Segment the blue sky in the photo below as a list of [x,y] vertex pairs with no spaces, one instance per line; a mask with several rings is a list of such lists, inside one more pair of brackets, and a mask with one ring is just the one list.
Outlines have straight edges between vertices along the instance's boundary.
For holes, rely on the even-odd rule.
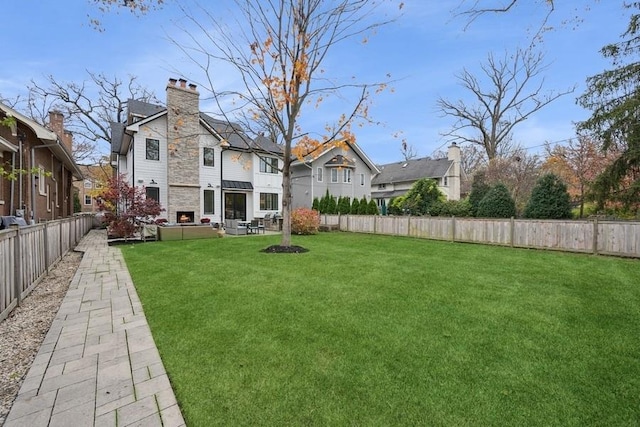
[[[451,14],[461,0],[406,0],[403,14],[397,21],[383,28],[364,46],[355,40],[336,49],[327,64],[333,78],[356,76],[359,82],[383,81],[388,72],[396,80],[392,90],[375,97],[370,114],[381,125],[355,129],[358,142],[375,163],[401,161],[400,145],[403,138],[423,157],[443,149],[449,144],[440,134],[451,128],[454,119],[440,115],[435,103],[439,96],[452,100],[473,100],[459,86],[455,75],[465,68],[474,73],[490,52],[501,55],[526,42],[531,31],[547,12],[540,1],[524,0],[521,7],[506,15],[486,15],[468,25],[468,20]],[[132,74],[163,101],[167,79],[180,73],[191,81],[203,81],[203,75],[166,36],[181,39],[185,36],[174,24],[181,21],[181,12],[171,1],[162,9],[136,18],[125,10],[104,15],[86,0],[21,0],[3,8],[3,24],[0,28],[3,48],[3,63],[0,69],[0,94],[7,99],[26,94],[26,87],[31,79],[42,81],[49,73],[59,80],[80,82],[87,79],[86,70],[124,77]],[[564,90],[575,85],[575,92],[559,99],[518,126],[515,132],[515,141],[535,152],[546,141],[562,141],[575,136],[573,123],[588,118],[589,112],[576,105],[575,98],[584,92],[586,78],[611,66],[599,53],[602,46],[618,40],[628,21],[619,1],[564,0],[558,3],[550,22],[554,30],[546,33],[543,48],[549,66],[544,74],[546,90]],[[218,89],[237,85],[236,75],[228,74],[221,65],[213,76]],[[331,116],[324,113],[304,122],[310,132],[320,132]],[[102,19],[104,31],[97,31],[90,25],[88,15]],[[582,18],[581,22],[562,22],[577,15]],[[218,6],[226,1],[215,1]]]

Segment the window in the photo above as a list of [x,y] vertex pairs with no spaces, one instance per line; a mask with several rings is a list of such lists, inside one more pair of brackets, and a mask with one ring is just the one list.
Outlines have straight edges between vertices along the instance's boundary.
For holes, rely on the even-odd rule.
[[159,140],[155,139],[151,139],[147,138],[146,141],[146,159],[149,160],[159,161],[160,159]]
[[147,199],[148,198],[153,199],[159,202],[159,188],[157,187],[146,187],[145,190]]
[[92,199],[90,195],[85,195],[84,198],[84,204],[87,205],[87,206],[92,204]]
[[50,187],[48,184],[46,187],[46,198],[47,212],[51,212],[52,208],[52,206],[50,196]]
[[362,173],[360,175],[360,185],[363,186],[365,185],[365,175],[366,174]]
[[214,214],[214,208],[215,192],[212,190],[204,190],[204,214]]
[[278,200],[278,193],[260,193],[260,210],[271,210],[276,211],[279,209]]
[[386,188],[386,184],[379,184],[378,186],[378,190],[384,190]]
[[91,189],[93,186],[91,180],[86,179],[85,181],[84,179],[84,188]]
[[344,169],[343,174],[343,182],[347,183],[351,183],[351,169]]
[[317,180],[318,182],[322,182],[323,180],[323,169],[322,167],[318,167],[317,170]]
[[260,172],[277,174],[278,172],[278,159],[276,158],[267,157],[265,158],[261,158],[260,161]]
[[448,186],[448,177],[444,176],[446,177],[443,177],[443,186],[446,186],[444,187]]
[[46,191],[46,183],[45,178],[46,178],[44,166],[40,165],[38,167],[38,174],[36,177],[38,181],[38,186],[39,194],[43,196],[47,194]]
[[209,147],[204,147],[203,150],[204,166],[213,167],[214,165],[214,149]]
[[331,171],[331,182],[333,183],[337,183],[338,181],[338,171],[336,168],[332,168]]

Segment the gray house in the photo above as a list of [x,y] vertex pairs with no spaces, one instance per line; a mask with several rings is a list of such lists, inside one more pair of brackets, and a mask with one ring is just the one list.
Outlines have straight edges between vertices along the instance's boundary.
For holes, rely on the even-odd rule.
[[378,166],[380,173],[373,177],[371,185],[371,196],[376,202],[381,212],[385,214],[391,198],[404,195],[417,180],[424,178],[435,179],[438,183],[439,188],[448,200],[460,200],[461,170],[460,164],[461,158],[461,150],[454,142],[448,149],[447,158],[434,159],[428,158],[413,159],[405,161],[396,162]]
[[315,150],[321,154],[306,156],[303,160],[297,159],[291,163],[291,176],[292,208],[303,207],[311,207],[315,197],[320,199],[327,191],[337,198],[341,196],[360,199],[364,197],[371,199],[371,181],[373,176],[380,172],[376,166],[367,156],[357,144],[345,142],[345,148],[337,147],[330,144],[325,144],[326,149]]

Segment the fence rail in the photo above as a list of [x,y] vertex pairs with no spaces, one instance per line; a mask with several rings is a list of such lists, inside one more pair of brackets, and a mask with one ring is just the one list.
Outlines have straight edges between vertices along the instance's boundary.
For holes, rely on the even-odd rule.
[[471,218],[441,217],[385,216],[323,215],[320,216],[323,225],[338,225],[340,230],[345,231],[415,237],[420,238],[499,245],[526,248],[544,249],[640,258],[640,221],[568,220],[485,219]]
[[6,318],[9,314],[33,289],[44,275],[48,273],[50,267],[59,261],[92,228],[93,220],[92,215],[81,214],[70,218],[61,219],[24,227],[14,227],[10,229],[0,231],[0,321]]

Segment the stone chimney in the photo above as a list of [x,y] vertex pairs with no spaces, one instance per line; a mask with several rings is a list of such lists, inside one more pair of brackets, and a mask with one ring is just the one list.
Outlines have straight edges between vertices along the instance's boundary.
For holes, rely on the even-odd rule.
[[56,133],[69,153],[71,155],[73,151],[72,142],[72,133],[64,129],[64,115],[59,111],[54,110],[49,112],[49,126],[52,131]]
[[178,80],[170,78],[166,89],[167,123],[167,150],[166,154],[167,166],[168,200],[167,212],[168,218],[174,219],[178,212],[194,212],[193,220],[199,222],[200,206],[200,183],[199,172],[200,168],[199,135],[200,131],[199,118],[199,95],[194,84],[187,85],[187,81],[183,79]]
[[448,181],[449,191],[449,200],[460,200],[461,178],[461,148],[454,142],[448,147],[448,160],[452,161],[452,166],[449,171]]

